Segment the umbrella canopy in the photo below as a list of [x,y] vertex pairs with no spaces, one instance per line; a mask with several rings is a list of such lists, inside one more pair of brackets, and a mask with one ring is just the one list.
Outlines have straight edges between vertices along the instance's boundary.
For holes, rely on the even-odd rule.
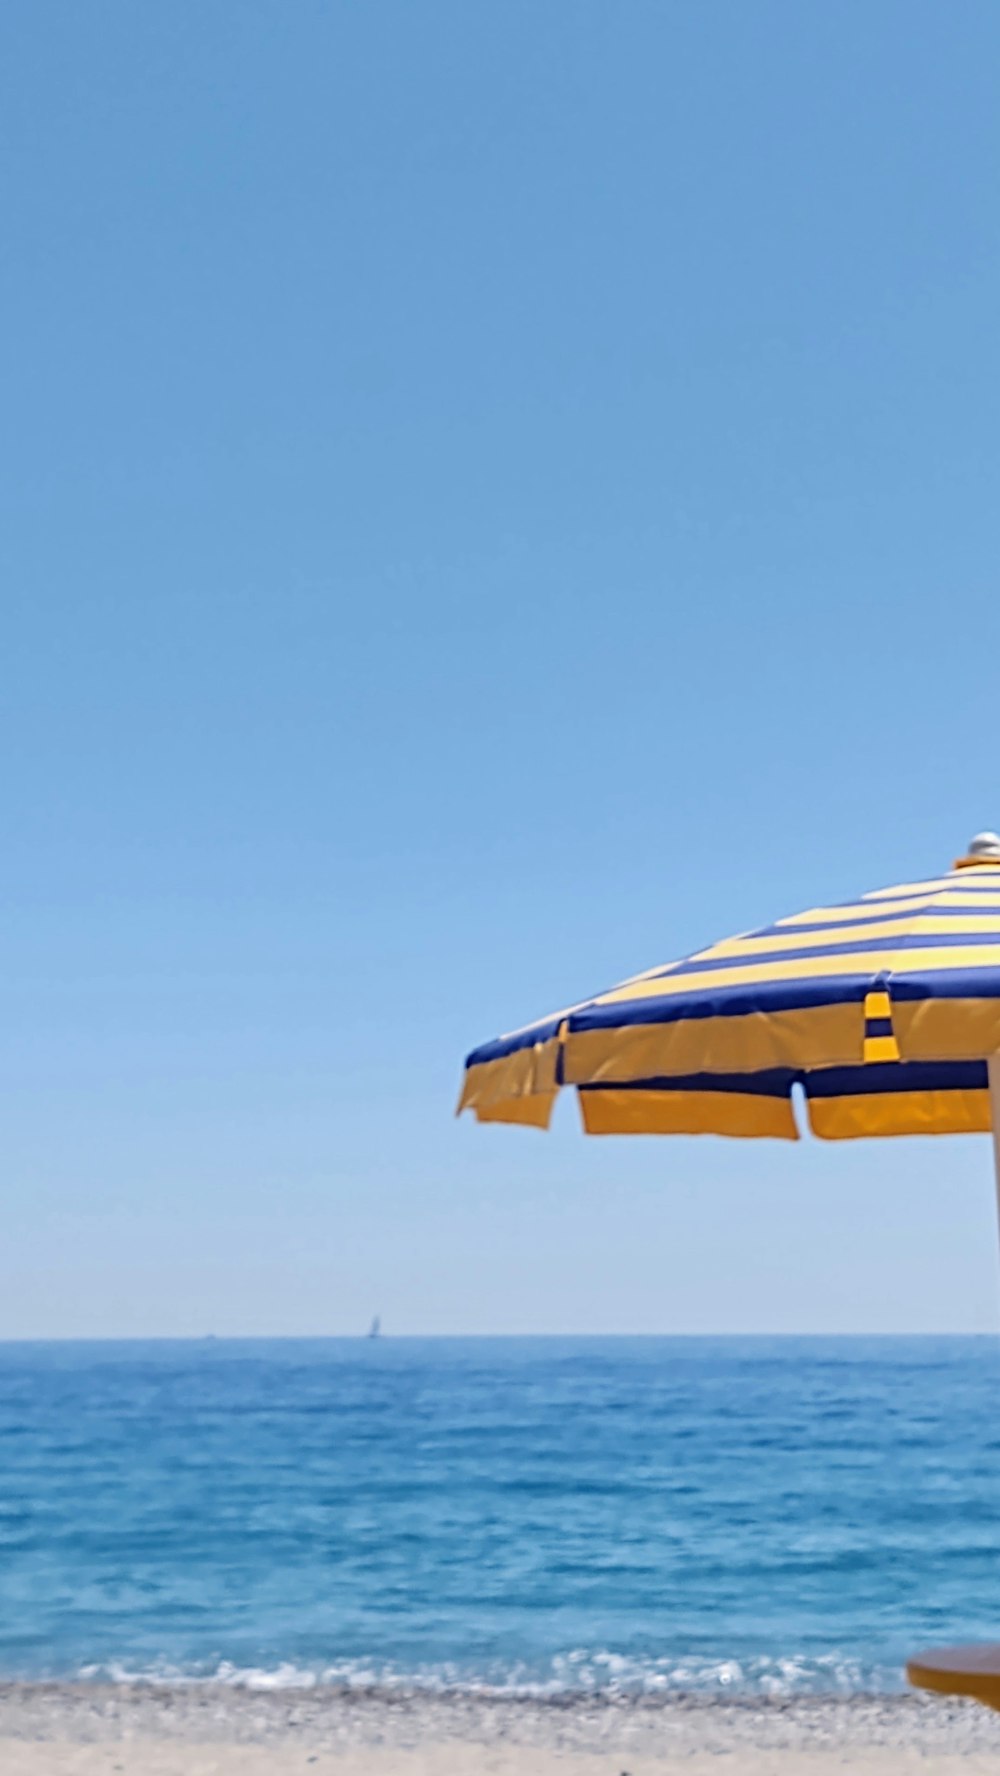
[[990,1131],[990,1078],[1000,1099],[1000,954],[1000,837],[983,833],[945,876],[873,891],[852,902],[805,911],[659,967],[470,1053],[459,1110],[471,1109],[478,1119],[546,1127],[560,1086],[576,1086],[587,1133],[713,1134],[798,1138],[792,1087],[803,1089],[812,1131],[823,1138]]

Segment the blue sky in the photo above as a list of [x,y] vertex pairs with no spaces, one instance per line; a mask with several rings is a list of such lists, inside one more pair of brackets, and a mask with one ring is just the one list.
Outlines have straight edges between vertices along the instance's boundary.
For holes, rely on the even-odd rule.
[[1000,232],[997,8],[897,0],[593,3],[190,4],[10,0],[0,21],[3,682],[0,1335],[355,1331],[377,1310],[396,1331],[995,1328],[1000,1299],[989,1143],[975,1140],[822,1147],[684,1141],[584,1142],[566,1105],[550,1138],[452,1121],[462,1054],[499,1030],[739,928],[948,864],[974,830],[1000,822],[997,726]]

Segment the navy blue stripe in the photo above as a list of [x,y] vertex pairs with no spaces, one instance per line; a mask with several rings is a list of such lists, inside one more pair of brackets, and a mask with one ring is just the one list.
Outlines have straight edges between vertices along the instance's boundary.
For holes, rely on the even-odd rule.
[[959,1090],[985,1090],[988,1083],[987,1064],[979,1061],[964,1062],[932,1062],[872,1063],[855,1067],[842,1067],[816,1070],[805,1075],[805,1089],[810,1098],[829,1099],[852,1095]]
[[888,975],[883,978],[894,1002],[910,1002],[931,999],[964,998],[986,1000],[1000,999],[1000,957],[997,965],[980,968],[967,968]]
[[873,1039],[879,1037],[891,1037],[894,1033],[891,1017],[866,1018],[865,1037]]
[[[569,1019],[570,1032],[633,1027],[719,1017],[734,1017],[759,1012],[770,1013],[861,1002],[875,985],[882,986],[885,976],[868,973],[827,979],[784,982],[762,982],[698,991],[694,982],[690,993],[607,1004],[591,1004],[576,1010]],[[998,990],[1000,994],[1000,974],[998,970]]]
[[912,1062],[908,1063],[881,1063],[824,1069],[806,1073],[790,1069],[773,1069],[744,1074],[700,1073],[683,1076],[662,1076],[625,1082],[602,1082],[579,1085],[579,1092],[638,1091],[665,1093],[702,1092],[734,1093],[778,1099],[788,1098],[794,1084],[803,1084],[809,1098],[829,1100],[847,1096],[932,1091],[985,1090],[988,1084],[986,1062]]
[[769,1069],[745,1074],[700,1073],[683,1076],[663,1076],[617,1084],[609,1082],[579,1085],[580,1092],[622,1091],[653,1091],[665,1093],[709,1091],[788,1099],[792,1086],[802,1076],[791,1069]]

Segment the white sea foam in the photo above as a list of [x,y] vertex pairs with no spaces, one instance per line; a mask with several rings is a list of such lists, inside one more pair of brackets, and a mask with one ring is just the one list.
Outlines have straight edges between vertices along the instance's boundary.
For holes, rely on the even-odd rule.
[[410,1668],[362,1659],[307,1666],[284,1660],[272,1666],[236,1664],[226,1660],[187,1669],[164,1660],[145,1665],[114,1661],[83,1666],[77,1674],[82,1680],[155,1687],[193,1687],[213,1685],[249,1691],[336,1690],[536,1699],[587,1697],[623,1700],[680,1694],[781,1696],[890,1693],[901,1688],[901,1676],[893,1667],[868,1665],[841,1651],[737,1659],[694,1657],[637,1658],[606,1649],[573,1649],[553,1657],[547,1666],[532,1668],[524,1664],[475,1672],[450,1663]]

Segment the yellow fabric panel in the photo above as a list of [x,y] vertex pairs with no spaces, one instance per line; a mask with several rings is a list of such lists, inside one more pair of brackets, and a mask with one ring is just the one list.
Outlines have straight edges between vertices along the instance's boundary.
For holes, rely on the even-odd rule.
[[985,1059],[1000,1049],[1000,1000],[943,998],[919,1001],[898,1001],[893,1006],[893,1023],[902,1058],[908,1060]]
[[[539,1096],[550,1096],[556,1093],[556,1065],[561,1038],[557,1036],[547,1041],[517,1050],[513,1054],[469,1068],[466,1073],[457,1113],[473,1108],[481,1120],[485,1120],[484,1111],[494,1110],[502,1104]],[[493,1120],[504,1119],[494,1115]]]
[[864,898],[866,902],[876,901],[881,902],[889,901],[905,896],[925,896],[946,890],[954,885],[954,874],[921,882],[900,884],[865,894]]
[[[774,923],[778,929],[791,929],[803,925],[847,924],[885,918],[888,910],[895,914],[914,912],[936,905],[941,897],[932,891],[926,894],[910,896],[895,902],[889,910],[884,903],[873,903],[867,900],[839,906],[824,906],[781,918]],[[979,897],[967,895],[965,899],[979,905]]]
[[933,905],[937,908],[988,908],[1000,906],[1000,883],[988,889],[951,889],[945,893],[934,897]]
[[[773,933],[728,939],[695,954],[691,961],[738,961],[756,956],[779,955],[784,952],[797,953],[838,943],[862,943],[874,937],[889,939],[903,937],[938,936],[985,936],[1000,933],[1000,914],[962,914],[952,916],[930,913],[917,913],[906,918],[872,921],[816,931],[794,931],[779,936]],[[811,962],[803,960],[800,971],[804,974],[810,973]]]
[[544,1130],[548,1129],[557,1092],[553,1089],[550,1093],[505,1100],[494,1104],[476,1107],[475,1113],[478,1123],[501,1123],[528,1126]]
[[888,1136],[989,1132],[991,1125],[988,1091],[929,1091],[850,1095],[834,1099],[810,1099],[808,1105],[811,1130],[820,1139],[833,1140]]
[[751,985],[774,981],[818,980],[867,973],[906,973],[996,967],[1000,956],[998,944],[957,945],[899,950],[889,949],[865,953],[758,962],[667,976],[657,980],[623,986],[597,998],[594,1004],[605,1005],[633,1002],[642,998],[675,996],[682,993],[703,992],[731,986]]
[[790,1100],[727,1092],[616,1091],[612,1090],[578,1093],[584,1127],[588,1134],[714,1134],[746,1138],[765,1137],[795,1140],[799,1138]]
[[[675,971],[682,965],[681,960],[674,961],[657,965],[646,970],[628,977],[617,985],[621,987],[629,987],[636,986],[643,982],[649,982],[663,977]],[[572,1010],[585,1009],[592,1001],[584,1001]]]
[[617,1083],[706,1072],[723,1073],[760,1071],[774,1067],[802,1068],[857,1064],[863,1059],[864,1021],[862,1004],[857,1003],[815,1007],[773,1014],[751,1013],[737,1017],[682,1019],[674,1022],[569,1033],[564,1044],[564,1076],[566,1084]]
[[821,907],[783,918],[775,922],[778,928],[792,930],[801,925],[846,925],[886,918],[887,911],[897,915],[953,909],[1000,908],[1000,890],[970,890],[951,887],[945,890],[934,884],[928,893],[895,899],[887,906],[886,901],[867,900],[841,906]]

